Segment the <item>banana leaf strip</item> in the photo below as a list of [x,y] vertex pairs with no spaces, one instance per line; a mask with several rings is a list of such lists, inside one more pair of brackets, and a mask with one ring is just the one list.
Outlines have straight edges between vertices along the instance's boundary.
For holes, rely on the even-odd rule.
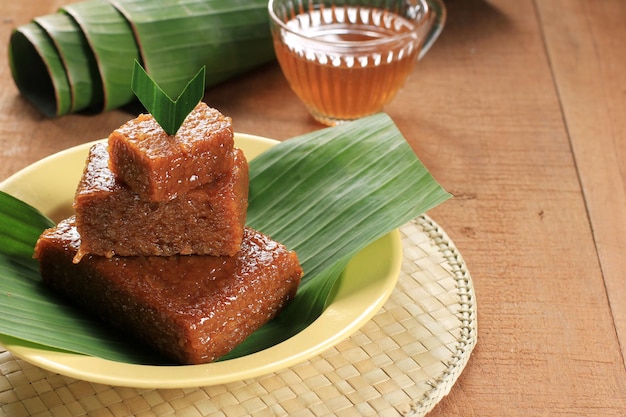
[[27,100],[32,102],[46,117],[53,117],[67,114],[71,109],[71,92],[68,78],[62,61],[53,42],[42,28],[37,24],[33,22],[21,26],[12,32],[9,47],[9,59],[12,75],[17,86]]
[[88,109],[102,102],[103,98],[102,82],[94,56],[83,33],[75,20],[65,13],[56,13],[33,19],[33,21],[43,28],[54,43],[67,74],[71,95],[71,101],[70,112],[76,112]]
[[126,104],[134,100],[134,95],[131,89],[132,70],[135,60],[139,59],[139,53],[131,27],[124,17],[107,0],[89,0],[84,2],[74,3],[66,6],[61,10],[70,15],[80,26],[93,52],[99,71],[104,93],[101,110],[110,110]]
[[273,47],[267,13],[267,0],[181,0],[176,2],[147,0],[112,0],[112,2],[127,19],[133,28],[139,47],[143,66],[165,92],[175,98],[200,67],[206,66],[206,86],[208,87],[248,71],[274,59]]

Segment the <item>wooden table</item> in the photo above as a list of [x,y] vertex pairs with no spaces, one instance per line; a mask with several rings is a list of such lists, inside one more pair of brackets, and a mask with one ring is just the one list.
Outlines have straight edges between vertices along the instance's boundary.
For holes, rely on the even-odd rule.
[[[626,416],[626,178],[626,2],[619,0],[588,1],[580,0],[448,0],[448,23],[439,41],[420,64],[407,85],[386,109],[429,170],[456,197],[428,213],[446,230],[461,251],[472,273],[478,301],[479,339],[469,364],[448,396],[433,411],[432,416]],[[11,29],[37,16],[55,12],[64,0],[5,1],[0,14],[0,181],[41,158],[74,145],[104,137],[132,116],[117,110],[94,116],[72,115],[53,120],[44,118],[19,95],[11,78],[6,51]],[[234,119],[235,130],[283,140],[319,128],[289,89],[277,65],[271,64],[208,91],[204,100]]]

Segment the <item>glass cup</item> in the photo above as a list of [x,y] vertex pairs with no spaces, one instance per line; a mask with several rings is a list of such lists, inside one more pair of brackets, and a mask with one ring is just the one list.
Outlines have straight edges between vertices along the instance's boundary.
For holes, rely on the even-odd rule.
[[304,104],[315,119],[326,125],[333,125],[379,112],[396,94],[414,68],[417,61],[423,57],[442,31],[446,16],[445,5],[440,0],[271,0],[268,5],[271,28],[277,59],[291,88]]

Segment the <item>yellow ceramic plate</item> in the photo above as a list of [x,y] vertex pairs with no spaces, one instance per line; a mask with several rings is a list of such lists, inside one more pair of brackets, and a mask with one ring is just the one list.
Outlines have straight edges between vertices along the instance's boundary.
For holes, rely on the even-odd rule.
[[[400,236],[396,230],[368,246],[351,261],[339,282],[333,301],[320,317],[306,329],[286,341],[259,352],[231,360],[201,365],[179,366],[151,366],[122,363],[84,355],[41,349],[31,344],[7,337],[0,337],[0,344],[16,356],[45,369],[75,378],[97,383],[142,388],[179,388],[205,386],[252,378],[286,368],[316,355],[351,335],[375,314],[391,294],[400,272],[402,256]],[[32,205],[56,221],[66,217],[72,212],[71,204],[91,143],[87,143],[61,152],[46,158],[15,174],[0,184],[0,189]],[[236,146],[244,151],[248,159],[253,158],[278,142],[273,140],[242,134],[235,134]]]

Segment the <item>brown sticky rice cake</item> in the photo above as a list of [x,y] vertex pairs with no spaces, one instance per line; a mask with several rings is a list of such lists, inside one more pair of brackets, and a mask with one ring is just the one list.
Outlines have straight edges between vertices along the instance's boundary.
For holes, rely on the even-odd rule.
[[211,182],[228,171],[233,160],[227,157],[233,149],[234,137],[231,118],[223,116],[218,110],[209,107],[201,101],[187,117],[175,135],[168,135],[150,114],[142,114],[126,123],[111,133],[108,139],[111,157],[110,167],[116,176],[144,199],[155,201],[167,201],[192,189]]
[[150,255],[167,256],[175,254],[234,255],[240,247],[248,206],[248,165],[242,150],[234,149],[227,157],[234,162],[230,170],[212,183],[196,188],[167,202],[153,202],[144,200],[116,178],[108,166],[109,156],[106,143],[98,143],[91,148],[84,171],[76,192],[74,204],[77,228],[82,238],[82,243],[76,258],[77,263],[87,253],[108,256],[119,255],[123,256]]
[[42,233],[36,246],[34,255],[39,261],[44,284],[59,294],[105,321],[149,344],[170,359],[181,364],[197,364],[210,362],[229,352],[249,335],[275,316],[295,295],[302,273],[296,254],[268,237],[250,228],[246,228],[241,249],[234,257],[190,256],[152,257],[116,257],[111,258],[89,255],[76,265],[72,260],[80,243],[80,236],[75,227],[73,217]]

